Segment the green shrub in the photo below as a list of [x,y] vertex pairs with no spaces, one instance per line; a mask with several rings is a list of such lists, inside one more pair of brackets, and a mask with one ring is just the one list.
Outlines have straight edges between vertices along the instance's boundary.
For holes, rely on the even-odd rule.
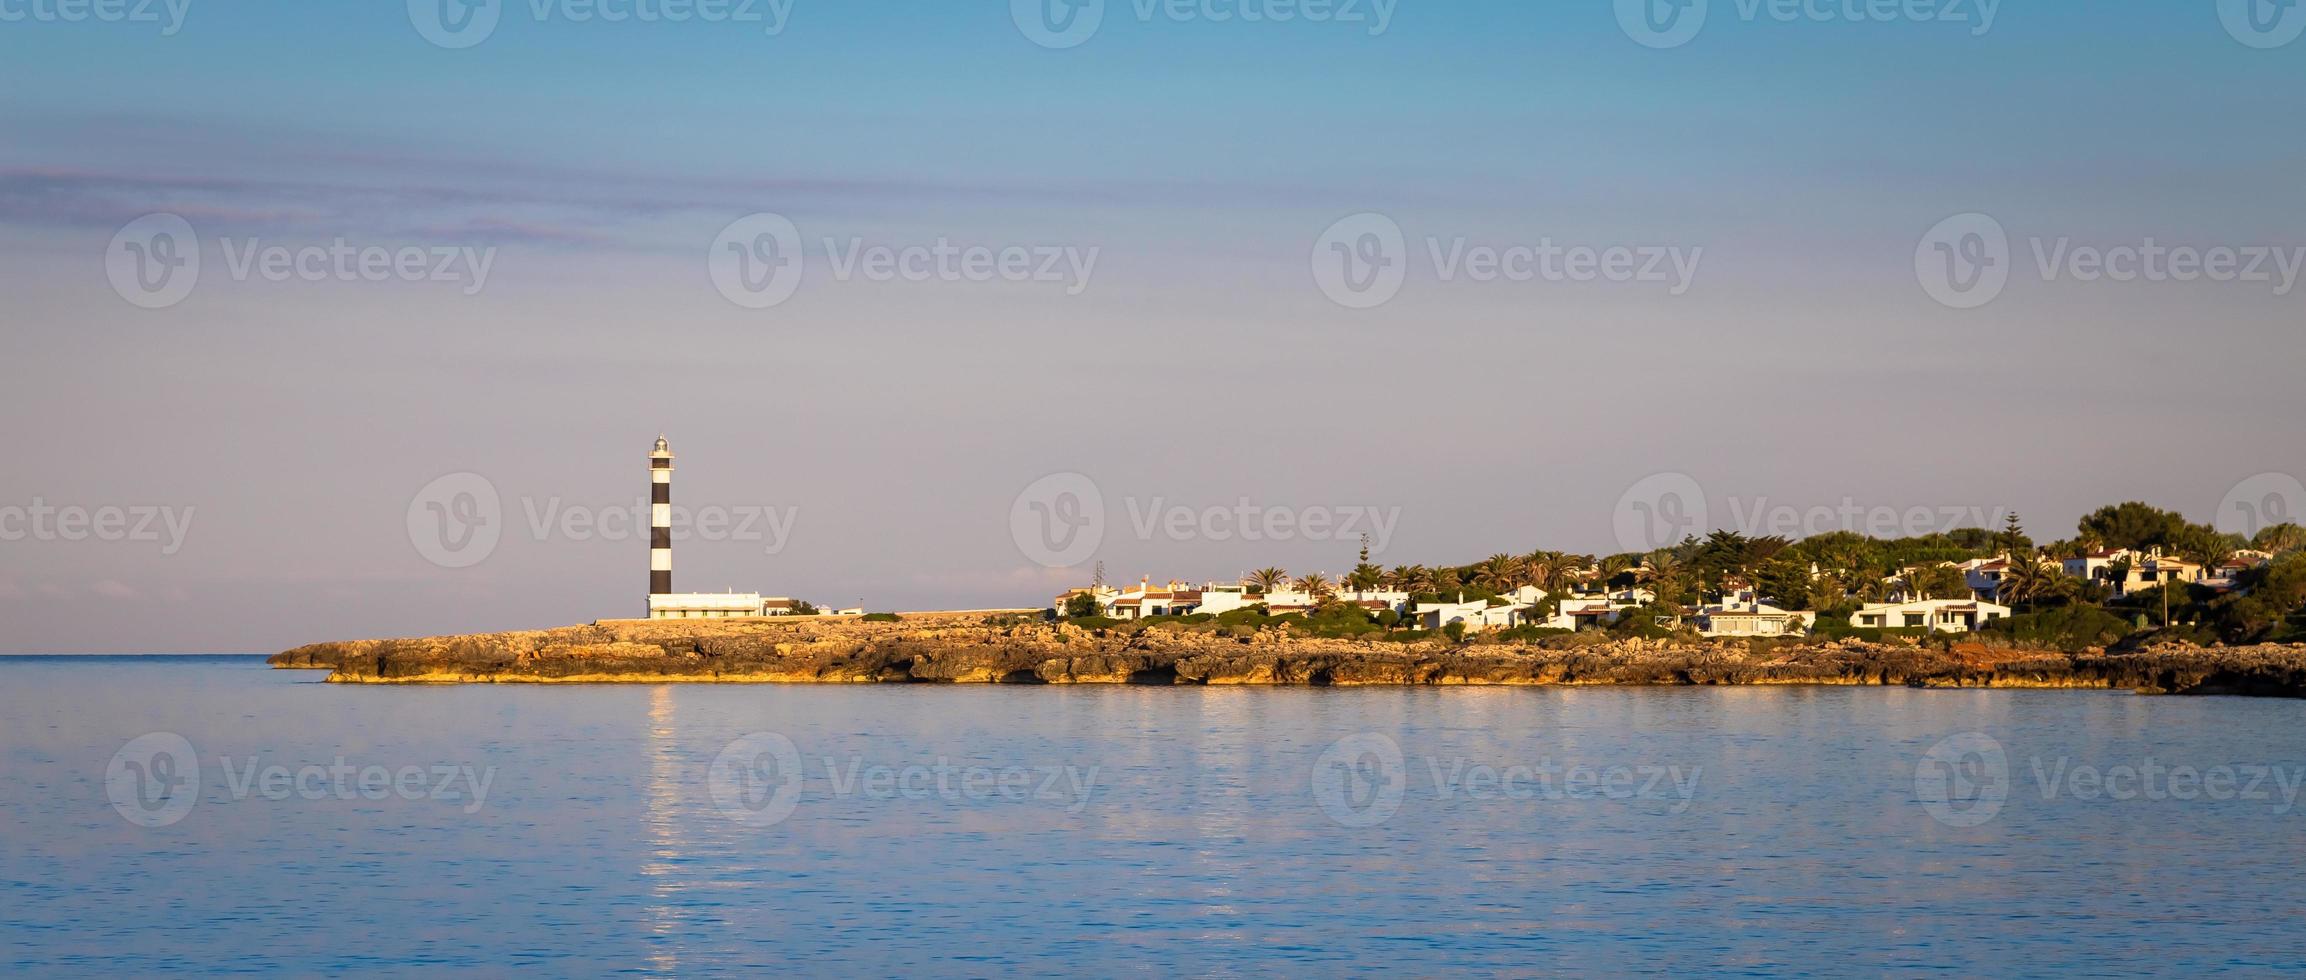
[[1374,636],[1385,631],[1367,611],[1357,606],[1346,604],[1334,604],[1319,608],[1309,615],[1293,613],[1267,617],[1261,621],[1265,625],[1284,625],[1310,636],[1324,638],[1356,638]]
[[1231,610],[1217,615],[1214,620],[1222,626],[1245,626],[1254,627],[1262,624],[1268,617],[1267,611],[1261,606]]
[[2131,621],[2093,606],[2075,605],[2018,615],[1984,624],[1979,631],[1984,635],[2008,639],[2017,645],[2074,652],[2089,648],[2110,646],[2136,630]]
[[901,621],[901,617],[893,613],[870,613],[861,617],[861,621],[865,622],[886,623],[892,623]]

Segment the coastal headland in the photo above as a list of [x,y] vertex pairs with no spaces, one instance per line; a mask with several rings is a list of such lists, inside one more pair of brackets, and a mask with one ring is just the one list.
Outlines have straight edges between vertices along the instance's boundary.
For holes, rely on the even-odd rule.
[[2021,649],[1974,642],[1823,640],[1704,640],[1561,636],[1534,642],[1455,642],[1436,637],[1410,642],[1309,637],[1282,626],[1245,630],[1150,627],[1085,628],[1020,611],[906,614],[892,621],[830,616],[732,620],[613,620],[551,629],[423,638],[359,640],[311,644],[269,658],[278,669],[328,669],[330,683],[409,684],[476,683],[715,683],[838,684],[881,683],[1344,686],[1611,686],[1805,685],[2128,690],[2147,693],[2306,697],[2306,646],[2276,644],[2228,647],[2163,646],[2131,651]]

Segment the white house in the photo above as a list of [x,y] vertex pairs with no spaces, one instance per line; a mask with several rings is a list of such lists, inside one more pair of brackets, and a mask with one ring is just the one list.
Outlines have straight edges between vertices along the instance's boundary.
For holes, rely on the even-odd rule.
[[2008,618],[2012,611],[2009,607],[1986,601],[1947,599],[1929,599],[1900,603],[1871,603],[1863,605],[1850,619],[1852,627],[1885,629],[1923,627],[1932,632],[1962,633],[1971,631],[1988,622]]
[[[2108,583],[2117,598],[2167,583],[2206,584],[2213,575],[2212,570],[2201,564],[2163,553],[2158,548],[2142,553],[2123,549],[2098,550],[2062,562],[2066,575]],[[2117,566],[2127,562],[2126,572],[2117,575]]]
[[1200,604],[1197,612],[1215,615],[1264,604],[1265,600],[1262,595],[1251,595],[1245,585],[1212,583],[1204,585],[1200,591]]
[[1696,616],[1696,625],[1701,634],[1709,637],[1724,636],[1774,636],[1807,634],[1814,627],[1817,613],[1808,611],[1790,611],[1760,601],[1752,589],[1743,589],[1724,598],[1724,602],[1702,606]]
[[1467,601],[1416,604],[1409,615],[1420,629],[1442,630],[1452,623],[1461,624],[1468,633],[1496,629],[1507,629],[1527,624],[1531,605],[1505,600],[1494,606],[1486,598]]
[[2155,553],[2140,561],[2133,562],[2127,575],[2114,582],[2115,596],[2121,597],[2140,590],[2154,588],[2167,583],[2202,583],[2208,576],[2208,570],[2201,564],[2175,557]]
[[2066,559],[2062,564],[2065,574],[2071,577],[2095,580],[2102,578],[2111,566],[2124,559],[2135,560],[2138,556],[2126,549],[2100,549],[2087,552],[2079,557]]
[[1597,629],[1618,621],[1623,613],[1635,606],[1615,602],[1605,597],[1591,598],[1563,598],[1554,613],[1542,625],[1554,629],[1575,630]]

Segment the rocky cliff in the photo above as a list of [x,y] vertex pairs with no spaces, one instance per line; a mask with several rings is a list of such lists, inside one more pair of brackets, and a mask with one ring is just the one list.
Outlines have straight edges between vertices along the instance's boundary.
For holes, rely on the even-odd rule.
[[331,683],[954,683],[1367,686],[1448,685],[1901,685],[1927,687],[2074,688],[2306,697],[2306,647],[2166,648],[2130,653],[2066,653],[1892,644],[1625,640],[1562,636],[1538,645],[1317,639],[1271,627],[1251,634],[1167,628],[1095,630],[985,614],[933,614],[887,623],[831,618],[736,621],[612,621],[554,629],[445,637],[321,643],[281,653],[269,661],[279,668],[331,668]]

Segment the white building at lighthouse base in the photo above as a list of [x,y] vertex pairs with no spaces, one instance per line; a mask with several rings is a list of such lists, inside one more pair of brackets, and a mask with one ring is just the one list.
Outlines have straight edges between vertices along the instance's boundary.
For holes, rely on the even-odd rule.
[[796,600],[783,597],[767,597],[754,593],[685,593],[649,595],[649,619],[698,619],[761,618],[792,615],[798,606]]

